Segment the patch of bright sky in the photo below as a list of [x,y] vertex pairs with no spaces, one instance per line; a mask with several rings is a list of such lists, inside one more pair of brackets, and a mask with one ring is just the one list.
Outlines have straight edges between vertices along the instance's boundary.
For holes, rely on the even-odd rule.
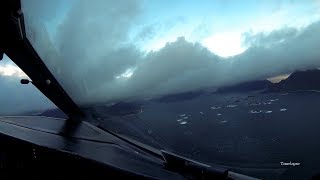
[[14,76],[22,78],[27,78],[27,75],[18,67],[5,55],[4,55],[2,60],[0,62],[0,76]]
[[145,4],[145,23],[148,24],[166,22],[174,18],[179,18],[183,20],[166,29],[157,29],[152,39],[151,38],[140,47],[146,51],[157,50],[165,46],[166,42],[171,42],[180,36],[184,36],[188,41],[199,42],[205,46],[211,51],[223,57],[233,56],[244,52],[248,47],[244,46],[242,42],[243,41],[242,34],[246,32],[250,32],[254,34],[259,32],[263,32],[267,33],[286,26],[300,28],[320,19],[320,1],[269,0],[262,1],[246,0],[240,1],[224,0],[214,1],[206,0],[192,1],[184,0],[174,1],[164,0],[162,1],[145,1],[149,4]]
[[134,68],[130,68],[125,71],[125,72],[118,76],[116,76],[116,79],[123,78],[128,79],[126,78],[130,78],[133,74],[135,69]]
[[267,79],[273,83],[278,83],[283,80],[288,78],[290,75],[291,74],[283,74],[285,75],[281,75],[269,78]]

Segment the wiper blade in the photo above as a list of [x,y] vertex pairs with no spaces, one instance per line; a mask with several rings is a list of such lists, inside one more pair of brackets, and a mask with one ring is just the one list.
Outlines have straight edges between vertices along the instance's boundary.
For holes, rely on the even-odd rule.
[[113,132],[102,127],[103,126],[98,125],[98,129],[99,128],[118,138],[126,142],[143,151],[148,153],[149,154],[159,159],[163,160],[163,155],[162,157],[161,151],[155,148],[140,142],[128,137],[128,136],[123,135],[116,133]]
[[193,179],[200,179],[204,180],[209,179],[218,179],[239,180],[258,180],[257,178],[251,177],[241,174],[233,172],[228,169],[223,167],[210,165],[195,161],[196,160],[189,159],[167,151],[161,150],[161,152],[165,161],[165,167],[166,169],[171,171],[176,172],[188,178]]
[[162,150],[162,154],[164,159],[165,159],[165,168],[171,171],[177,172],[193,179],[227,179],[228,175],[228,169],[217,167],[215,167],[202,163],[183,157],[173,153]]
[[164,161],[164,168],[169,171],[177,173],[182,175],[189,179],[203,179],[201,180],[210,179],[217,179],[240,180],[258,180],[258,179],[241,174],[230,171],[229,169],[221,166],[216,165],[216,166],[206,164],[181,156],[165,150],[160,150],[147,145],[132,139],[126,136],[115,133],[108,130],[98,125],[98,127],[111,134],[149,154],[155,157]]

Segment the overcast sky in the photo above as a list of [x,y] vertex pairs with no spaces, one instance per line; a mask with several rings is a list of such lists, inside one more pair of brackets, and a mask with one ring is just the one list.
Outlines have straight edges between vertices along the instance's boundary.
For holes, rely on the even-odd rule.
[[320,0],[267,0],[263,1],[247,0],[240,1],[232,0],[219,0],[215,1],[205,0],[196,1],[180,0],[173,1],[165,0],[160,1],[152,0],[148,1],[130,0],[109,1],[101,0],[93,1],[81,0],[61,1],[63,0],[51,1],[33,0],[22,3],[26,21],[28,37],[49,68],[74,100],[79,103],[93,103],[99,101],[111,101],[135,97],[144,97],[179,92],[201,88],[217,87],[255,79],[264,79],[291,73],[296,70],[309,69],[320,67],[320,51],[317,50],[320,45]]
[[46,98],[42,93],[31,84],[25,85],[20,84],[20,80],[23,78],[28,78],[9,58],[5,55],[2,61],[0,61],[0,107],[1,105],[0,111],[0,115],[13,115],[22,114],[34,111],[39,112],[51,108],[55,107],[53,103]]

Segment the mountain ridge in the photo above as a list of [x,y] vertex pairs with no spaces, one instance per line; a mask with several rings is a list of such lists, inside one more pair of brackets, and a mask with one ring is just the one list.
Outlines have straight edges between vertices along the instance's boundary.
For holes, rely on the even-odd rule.
[[312,70],[298,71],[297,71],[291,74],[288,78],[281,81],[270,86],[267,92],[285,92],[289,91],[306,90],[320,90],[320,70],[316,69],[310,69]]

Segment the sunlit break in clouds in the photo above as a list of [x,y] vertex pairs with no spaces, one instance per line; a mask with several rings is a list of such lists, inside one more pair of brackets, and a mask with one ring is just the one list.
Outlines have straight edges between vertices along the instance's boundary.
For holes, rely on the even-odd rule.
[[243,41],[242,34],[238,33],[226,32],[227,33],[222,33],[215,35],[209,37],[204,40],[203,41],[203,46],[207,47],[210,51],[222,57],[227,57],[237,55],[243,53],[246,49],[243,45]]
[[15,76],[23,78],[26,78],[27,77],[25,73],[21,71],[22,70],[18,68],[18,67],[11,64],[5,64],[7,65],[0,66],[0,75],[7,76]]
[[117,79],[122,78],[129,78],[133,75],[134,71],[134,69],[127,69],[125,72],[118,76],[116,76]]

